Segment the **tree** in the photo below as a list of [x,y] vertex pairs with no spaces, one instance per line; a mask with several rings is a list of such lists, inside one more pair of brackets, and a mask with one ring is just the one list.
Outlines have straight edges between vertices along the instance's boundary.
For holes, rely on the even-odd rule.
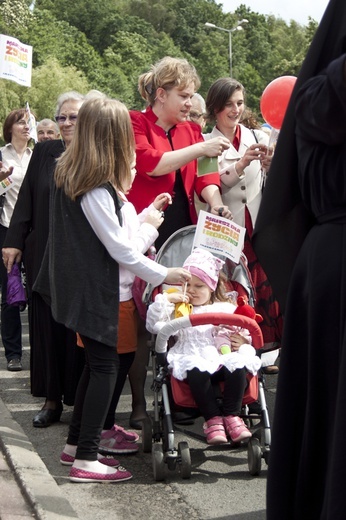
[[67,66],[63,67],[55,58],[48,58],[44,63],[33,71],[32,86],[26,93],[26,98],[22,97],[22,102],[28,101],[32,110],[34,111],[38,119],[47,118],[53,118],[55,114],[55,110],[57,99],[62,93],[72,90],[86,94],[91,88],[85,76],[73,66]]
[[28,89],[9,81],[0,81],[0,115],[3,119],[10,109],[22,106],[28,100],[40,117],[52,114],[58,94],[71,88],[76,88],[84,92],[93,88],[124,101],[129,108],[141,109],[144,104],[137,91],[138,76],[164,56],[184,57],[195,65],[201,79],[201,93],[205,96],[210,84],[218,78],[229,75],[229,47],[227,34],[217,30],[208,30],[205,26],[205,21],[227,29],[234,27],[238,20],[245,18],[250,22],[243,25],[243,30],[234,32],[232,38],[233,76],[246,86],[248,105],[258,113],[260,95],[268,83],[280,75],[297,75],[318,24],[310,18],[307,28],[293,22],[286,24],[282,19],[259,14],[242,5],[233,13],[223,13],[222,6],[214,0],[155,0],[104,0],[100,3],[93,0],[35,0],[0,0],[0,31],[33,46],[33,69],[32,88]]

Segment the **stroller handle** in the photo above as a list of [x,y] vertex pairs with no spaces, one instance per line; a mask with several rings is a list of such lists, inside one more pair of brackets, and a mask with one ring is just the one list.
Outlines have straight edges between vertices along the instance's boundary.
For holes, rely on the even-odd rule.
[[155,347],[155,351],[159,353],[165,353],[167,350],[167,344],[169,337],[173,335],[180,329],[194,326],[210,324],[215,325],[235,326],[248,329],[252,338],[252,346],[256,349],[260,349],[263,345],[263,339],[262,332],[256,321],[246,316],[236,314],[222,313],[203,313],[201,314],[195,314],[178,318],[166,323],[159,332],[156,339]]

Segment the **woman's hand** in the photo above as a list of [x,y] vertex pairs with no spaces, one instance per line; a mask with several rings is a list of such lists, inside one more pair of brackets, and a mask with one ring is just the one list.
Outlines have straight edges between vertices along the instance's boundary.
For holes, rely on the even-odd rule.
[[20,249],[14,248],[3,248],[2,251],[2,260],[9,274],[11,270],[14,263],[19,263],[21,260],[22,256],[22,252]]
[[168,205],[172,204],[172,198],[170,194],[168,193],[162,193],[156,197],[153,203],[154,207],[158,210],[161,211]]
[[204,199],[210,208],[210,211],[212,214],[222,216],[231,220],[233,219],[233,216],[227,205],[224,205],[221,196],[219,187],[215,185],[209,185],[204,188],[201,193],[202,198]]
[[258,143],[257,143],[250,146],[246,151],[241,159],[237,163],[237,172],[244,170],[254,160],[258,160],[262,162],[265,158],[268,152],[268,146]]
[[162,223],[164,219],[164,217],[163,212],[156,210],[151,210],[146,216],[144,220],[144,222],[145,222],[152,225],[156,229],[158,229]]
[[231,143],[230,142],[226,137],[219,136],[221,137],[216,137],[211,139],[204,142],[204,155],[208,157],[215,157],[220,156],[223,152],[225,150],[229,148]]
[[191,279],[191,273],[185,269],[183,268],[168,268],[167,276],[166,277],[164,281],[169,284],[176,285],[182,285],[184,284]]
[[210,212],[215,215],[221,216],[230,220],[233,220],[233,216],[231,212],[228,207],[229,206],[223,205],[218,205],[211,207]]
[[13,170],[14,167],[12,166],[7,169],[6,168],[3,163],[3,162],[0,161],[0,182],[4,180],[4,179],[8,177],[12,174]]
[[261,160],[261,164],[262,168],[265,172],[268,172],[269,169],[272,161],[273,155],[273,149],[268,147],[267,150],[267,152]]

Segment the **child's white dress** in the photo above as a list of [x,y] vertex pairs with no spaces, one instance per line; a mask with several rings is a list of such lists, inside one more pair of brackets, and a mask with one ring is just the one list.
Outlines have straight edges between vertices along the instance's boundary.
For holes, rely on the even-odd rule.
[[[253,347],[248,344],[243,344],[238,351],[227,354],[220,354],[216,347],[212,333],[214,329],[214,325],[209,324],[181,329],[175,335],[176,342],[168,351],[167,360],[174,377],[180,380],[186,379],[187,371],[197,367],[200,371],[208,371],[211,375],[223,365],[232,372],[236,369],[245,367],[250,372],[255,375],[262,364]],[[157,334],[166,322],[174,319],[175,304],[169,302],[165,294],[156,295],[155,301],[148,307],[146,325],[149,332]],[[193,306],[193,314],[216,313],[228,313],[233,314],[236,306],[228,302],[216,302],[211,305]]]

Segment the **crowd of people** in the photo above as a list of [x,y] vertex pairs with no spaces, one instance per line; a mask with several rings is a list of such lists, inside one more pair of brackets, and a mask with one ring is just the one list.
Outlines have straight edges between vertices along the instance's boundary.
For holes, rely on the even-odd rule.
[[[94,90],[85,95],[72,91],[61,94],[57,101],[54,120],[44,119],[37,123],[37,142],[32,150],[28,147],[29,135],[28,117],[23,109],[13,124],[18,125],[22,149],[28,156],[15,191],[8,190],[14,198],[2,237],[3,277],[2,313],[7,309],[18,317],[11,331],[17,334],[17,351],[6,350],[6,335],[2,334],[9,370],[21,370],[21,335],[19,310],[6,305],[6,279],[14,264],[23,264],[26,272],[29,322],[31,394],[44,399],[42,409],[33,417],[33,427],[45,428],[60,420],[64,405],[75,405],[66,444],[61,454],[61,463],[72,466],[69,478],[74,481],[118,481],[130,479],[132,474],[98,452],[110,455],[137,452],[139,435],[115,424],[116,408],[127,377],[131,383],[132,403],[130,426],[140,429],[147,416],[144,388],[149,351],[143,339],[152,326],[139,318],[132,292],[135,277],[159,286],[164,280],[174,284],[183,284],[191,279],[191,271],[180,267],[168,269],[155,263],[145,254],[153,244],[157,251],[174,232],[197,221],[200,204],[213,214],[235,219],[244,225],[245,212],[240,218],[224,190],[224,158],[234,156],[235,136],[221,125],[214,135],[201,134],[212,112],[198,91],[200,82],[196,69],[184,59],[165,57],[139,77],[138,88],[147,105],[144,111],[130,111],[122,104]],[[229,402],[231,423],[224,426],[213,406],[205,415],[207,442],[217,443],[221,435],[212,433],[219,428],[223,439],[244,439],[251,435],[238,416],[246,382],[244,366],[232,374],[226,367],[226,386],[237,390]],[[258,163],[255,178],[262,167],[269,167],[267,145],[256,142],[247,153],[235,152],[242,170],[236,173],[238,179],[252,177],[246,170],[252,161]],[[217,156],[222,169],[203,176],[197,176],[197,159]],[[6,158],[5,149],[0,173],[15,180],[19,173]],[[204,292],[200,306],[206,310],[216,288],[215,281]],[[198,387],[201,373],[198,363],[187,377],[192,386]],[[245,106],[243,98],[233,114],[234,129],[238,123]],[[239,126],[237,137],[251,131]],[[230,313],[235,305],[224,302]],[[224,103],[231,103],[231,90]],[[243,210],[253,201],[247,192],[248,201]],[[89,262],[82,263],[88,251]]]
[[[344,214],[343,172],[345,88],[344,7],[340,0],[331,0],[294,90],[283,129],[274,155],[269,148],[269,136],[256,125],[246,110],[244,86],[233,78],[219,78],[210,86],[205,101],[197,92],[201,84],[196,69],[185,59],[164,57],[138,78],[138,89],[146,105],[142,111],[129,110],[124,104],[95,91],[85,95],[73,91],[63,93],[57,101],[55,120],[43,119],[37,125],[38,143],[31,149],[27,111],[14,109],[6,118],[3,129],[6,145],[1,148],[0,179],[11,178],[11,186],[0,199],[1,283],[1,335],[9,371],[22,370],[20,308],[7,305],[7,276],[15,263],[23,263],[26,273],[29,316],[31,394],[46,400],[33,420],[33,427],[47,427],[60,420],[64,404],[75,405],[65,446],[60,455],[61,464],[70,466],[71,482],[121,482],[133,477],[116,459],[103,456],[137,452],[139,435],[115,424],[116,408],[127,377],[131,384],[133,402],[130,425],[139,429],[147,415],[144,388],[149,350],[139,338],[144,327],[153,334],[175,315],[175,306],[185,304],[188,313],[234,312],[235,304],[223,288],[222,260],[202,249],[195,249],[182,265],[168,268],[155,262],[146,253],[153,244],[157,250],[180,228],[197,223],[199,208],[232,220],[246,229],[244,251],[255,292],[255,311],[262,316],[261,326],[268,358],[266,362],[255,357],[247,330],[236,331],[229,339],[229,353],[217,351],[214,326],[197,328],[181,335],[164,360],[175,378],[186,380],[205,421],[203,429],[208,444],[243,441],[252,435],[239,415],[248,372],[278,373],[275,363],[282,340],[283,319],[280,308],[285,310],[284,345],[279,381],[273,449],[269,467],[268,518],[305,519],[313,509],[313,518],[340,518],[340,472],[345,457],[339,450],[343,421],[334,419],[343,399],[341,370],[343,357],[342,253]],[[288,231],[284,211],[293,213],[298,202],[304,239],[286,300],[293,261],[290,251],[280,265],[273,251],[272,235]],[[132,290],[136,277],[157,286],[165,282],[183,290],[159,294],[147,310],[146,323],[139,316]],[[300,178],[290,192],[292,207],[278,181],[281,160],[291,151],[286,167],[293,165]],[[216,171],[198,176],[198,158],[218,158]],[[224,403],[221,411],[211,391],[213,380],[224,381]],[[316,376],[325,381],[335,400],[333,406],[319,391],[314,397]],[[325,245],[333,234],[333,263],[326,267],[319,255]],[[319,303],[331,291],[340,295],[338,312]],[[298,357],[300,366],[294,403],[288,397]],[[323,446],[323,476],[312,461],[319,443]],[[293,420],[299,391],[303,391],[298,421]],[[331,26],[336,27],[334,46],[326,37]],[[277,269],[286,268],[284,289]],[[321,431],[311,447],[308,442],[313,431]],[[304,306],[297,323],[297,297]],[[322,408],[327,417],[322,428],[318,413]],[[281,464],[282,451],[287,444],[285,469]],[[317,362],[311,351],[321,344]],[[330,183],[324,176],[326,171],[335,172]],[[326,348],[332,329],[333,348]],[[323,286],[314,284],[325,272]],[[320,497],[312,496],[310,482]],[[283,245],[281,234],[274,247]],[[269,172],[268,185],[262,182]],[[334,118],[326,120],[334,108]],[[206,133],[207,124],[215,125]]]

